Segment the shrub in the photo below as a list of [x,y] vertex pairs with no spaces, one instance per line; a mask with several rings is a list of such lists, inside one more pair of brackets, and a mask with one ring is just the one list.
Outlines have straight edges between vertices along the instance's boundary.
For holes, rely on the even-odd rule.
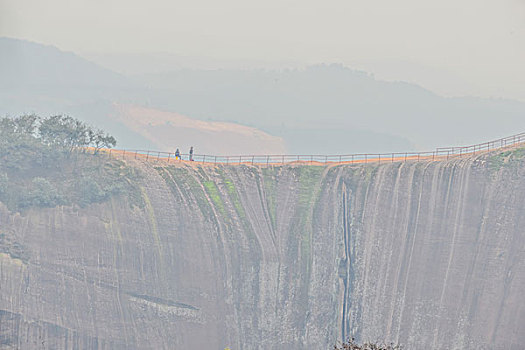
[[90,177],[84,177],[79,180],[77,184],[77,191],[79,195],[79,199],[78,201],[81,206],[85,206],[92,203],[98,203],[102,202],[107,199],[108,195],[99,185],[96,180]]
[[55,186],[45,179],[46,178],[37,177],[32,180],[31,188],[27,194],[25,194],[24,199],[21,204],[22,207],[28,207],[32,206],[41,207],[56,207],[54,206],[65,204],[65,200],[58,192]]
[[334,350],[400,350],[403,348],[399,345],[389,344],[380,343],[366,342],[362,344],[357,343],[354,338],[352,338],[346,342],[338,345],[334,345]]
[[[113,196],[128,196],[130,205],[143,206],[140,188],[135,185],[137,173],[120,161],[108,158],[104,155],[97,155],[101,148],[110,148],[116,145],[116,139],[100,129],[95,129],[72,117],[59,115],[45,118],[40,118],[34,115],[28,115],[15,118],[0,118],[0,201],[10,209],[18,211],[32,207],[54,207],[58,205],[79,205],[83,207],[93,203],[101,203]],[[86,147],[92,147],[94,155],[86,152]]]

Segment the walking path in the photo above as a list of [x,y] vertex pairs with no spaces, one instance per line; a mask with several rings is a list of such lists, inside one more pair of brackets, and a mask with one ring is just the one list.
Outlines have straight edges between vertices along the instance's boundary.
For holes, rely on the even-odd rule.
[[243,164],[265,166],[291,164],[316,165],[339,164],[383,163],[390,162],[423,161],[435,161],[468,156],[525,145],[525,132],[515,135],[479,144],[457,147],[438,148],[434,151],[422,152],[369,153],[341,155],[253,155],[221,156],[193,154],[194,161],[189,161],[189,154],[180,154],[184,160],[175,159],[174,153],[157,151],[139,150],[128,150],[106,149],[99,151],[117,159],[139,159],[149,161],[160,161],[169,163],[200,164],[212,165],[217,164],[239,165]]

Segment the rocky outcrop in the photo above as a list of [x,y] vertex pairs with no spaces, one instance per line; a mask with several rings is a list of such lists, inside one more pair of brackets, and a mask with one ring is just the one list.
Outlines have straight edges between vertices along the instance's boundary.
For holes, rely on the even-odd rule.
[[0,207],[0,325],[0,348],[173,349],[329,349],[337,341],[352,335],[361,340],[382,340],[399,342],[409,349],[522,348],[525,343],[525,305],[522,294],[525,282],[525,164],[521,159],[522,151],[436,162],[414,162],[367,165],[257,167],[243,166],[194,166],[132,163],[143,170],[143,178],[135,184],[142,189],[142,207],[117,199],[83,209],[66,207],[14,213]]

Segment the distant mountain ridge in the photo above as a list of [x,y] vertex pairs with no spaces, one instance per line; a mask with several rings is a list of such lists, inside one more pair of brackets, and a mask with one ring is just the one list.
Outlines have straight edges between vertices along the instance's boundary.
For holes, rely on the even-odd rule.
[[5,87],[50,86],[61,87],[107,87],[120,88],[129,87],[131,83],[128,78],[89,61],[73,53],[61,51],[57,47],[44,45],[22,40],[0,37],[0,75],[0,86]]
[[[202,117],[212,115],[218,120],[230,119],[258,127],[285,138],[291,145],[292,152],[348,153],[349,149],[360,152],[393,151],[404,151],[411,144],[419,150],[426,150],[445,145],[469,144],[516,133],[525,129],[525,103],[507,100],[496,100],[471,97],[445,98],[416,85],[402,82],[388,82],[377,80],[370,74],[351,70],[340,65],[318,65],[299,70],[265,71],[237,71],[229,70],[207,71],[183,70],[176,72],[141,76],[140,81],[161,92],[151,97],[152,103],[168,110],[176,106],[180,112]],[[312,150],[312,138],[319,141]],[[353,143],[354,138],[360,141]]]
[[[138,76],[124,76],[84,59],[76,54],[61,51],[55,47],[9,38],[0,38],[0,113],[13,115],[25,113],[52,114],[62,113],[71,114],[108,130],[118,137],[122,148],[160,148],[163,144],[152,142],[156,137],[140,135],[121,122],[122,114],[114,109],[115,104],[176,113],[205,121],[228,122],[252,127],[284,139],[287,153],[304,154],[344,154],[360,152],[384,152],[428,150],[441,146],[470,144],[509,135],[525,130],[525,103],[507,100],[494,100],[471,97],[446,98],[411,83],[379,81],[370,74],[353,70],[340,65],[317,65],[302,69],[262,70],[182,70]],[[215,147],[200,151],[210,153],[225,152],[224,144],[217,140]],[[172,137],[175,141],[183,135],[174,130]],[[243,154],[243,141],[234,147]]]
[[[141,84],[71,53],[61,51],[53,46],[46,46],[21,40],[0,37],[0,74],[3,78],[0,82],[0,113],[15,115],[27,113],[47,114],[71,114],[107,130],[116,136],[119,141],[119,147],[132,148],[164,149],[168,146],[172,152],[177,146],[186,151],[192,145],[191,141],[200,143],[195,145],[200,152],[218,151],[222,153],[230,153],[244,148],[252,152],[285,152],[282,140],[255,129],[228,123],[221,124],[224,134],[209,130],[209,123],[204,121],[188,126],[190,118],[183,116],[177,116],[186,123],[179,128],[174,126],[150,128],[149,126],[158,124],[152,119],[167,114],[154,109],[132,108],[131,104],[148,105],[147,89]],[[135,115],[137,110],[142,111],[140,116]],[[121,104],[128,106],[121,109]]]

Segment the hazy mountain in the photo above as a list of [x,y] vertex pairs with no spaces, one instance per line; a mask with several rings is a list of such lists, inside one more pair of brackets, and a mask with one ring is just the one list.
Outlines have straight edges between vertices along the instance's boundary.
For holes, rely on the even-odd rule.
[[62,51],[55,47],[9,38],[0,38],[0,109],[2,115],[18,115],[26,113],[36,113],[40,115],[63,114],[70,114],[106,129],[113,133],[118,138],[120,146],[129,146],[136,143],[138,147],[152,147],[151,143],[142,137],[127,129],[124,125],[109,118],[112,108],[113,101],[123,98],[139,88],[126,77],[99,66],[72,53]]
[[[63,52],[54,47],[8,38],[0,38],[0,77],[0,105],[2,114],[15,115],[26,113],[35,113],[43,115],[63,113],[73,115],[104,128],[116,136],[119,141],[118,147],[158,149],[174,151],[177,146],[185,153],[191,145],[195,145],[197,152],[204,152],[226,154],[233,152],[237,153],[243,149],[252,153],[262,152],[277,153],[285,152],[282,138],[273,137],[257,129],[231,123],[212,123],[157,110],[133,107],[134,103],[141,105],[147,103],[148,90],[139,83],[135,83],[124,76],[90,62],[72,53]],[[166,125],[166,121],[173,121],[173,126]]]
[[[311,154],[402,151],[472,143],[507,135],[525,130],[525,103],[505,100],[492,100],[476,98],[444,98],[416,85],[400,82],[387,82],[378,80],[368,73],[352,70],[339,65],[319,65],[302,69],[260,70],[198,70],[180,69],[176,71],[127,77],[90,62],[75,54],[61,51],[54,47],[7,38],[0,38],[0,114],[38,113],[43,114],[68,113],[105,128],[119,138],[121,148],[165,148],[160,136],[136,132],[126,124],[122,110],[115,110],[115,104],[145,108],[144,120],[148,120],[162,111],[176,113],[206,122],[228,122],[258,129],[284,140],[287,153]],[[215,145],[197,148],[203,152],[217,152],[229,150],[221,139],[215,139]],[[241,138],[235,145],[236,153],[245,153],[255,145],[243,147],[248,141]],[[173,133],[171,137],[175,140],[183,136]],[[154,67],[144,67],[144,71],[154,70]],[[282,146],[278,142],[269,148]]]
[[525,103],[506,100],[493,100],[469,97],[463,98],[444,98],[414,84],[379,81],[369,74],[352,70],[338,65],[319,65],[300,70],[267,71],[263,70],[240,71],[230,70],[186,70],[169,73],[144,75],[140,77],[141,81],[149,85],[155,93],[150,96],[150,104],[169,109],[176,108],[180,112],[203,118],[211,117],[220,120],[233,120],[258,127],[285,138],[292,152],[312,152],[319,150],[323,152],[382,151],[406,149],[411,143],[421,150],[449,144],[473,143],[525,130]]
[[97,65],[78,56],[73,53],[61,51],[55,47],[10,38],[0,37],[0,74],[0,87],[47,87],[52,86],[56,88],[64,87],[71,88],[124,88],[129,87],[130,83],[126,77]]
[[106,68],[125,75],[133,75],[159,73],[185,69],[207,70],[228,69],[258,69],[265,68],[278,69],[303,66],[303,64],[295,61],[282,61],[276,62],[264,60],[230,59],[224,59],[209,57],[193,56],[163,52],[143,53],[138,52],[120,53],[105,53],[81,52],[81,56]]
[[159,149],[172,152],[179,148],[182,153],[188,153],[190,146],[196,146],[196,154],[232,155],[247,154],[261,155],[268,154],[282,154],[286,151],[282,138],[269,135],[255,128],[234,123],[196,120],[176,113],[128,105],[120,105],[114,104],[114,117],[131,130],[147,139]]

